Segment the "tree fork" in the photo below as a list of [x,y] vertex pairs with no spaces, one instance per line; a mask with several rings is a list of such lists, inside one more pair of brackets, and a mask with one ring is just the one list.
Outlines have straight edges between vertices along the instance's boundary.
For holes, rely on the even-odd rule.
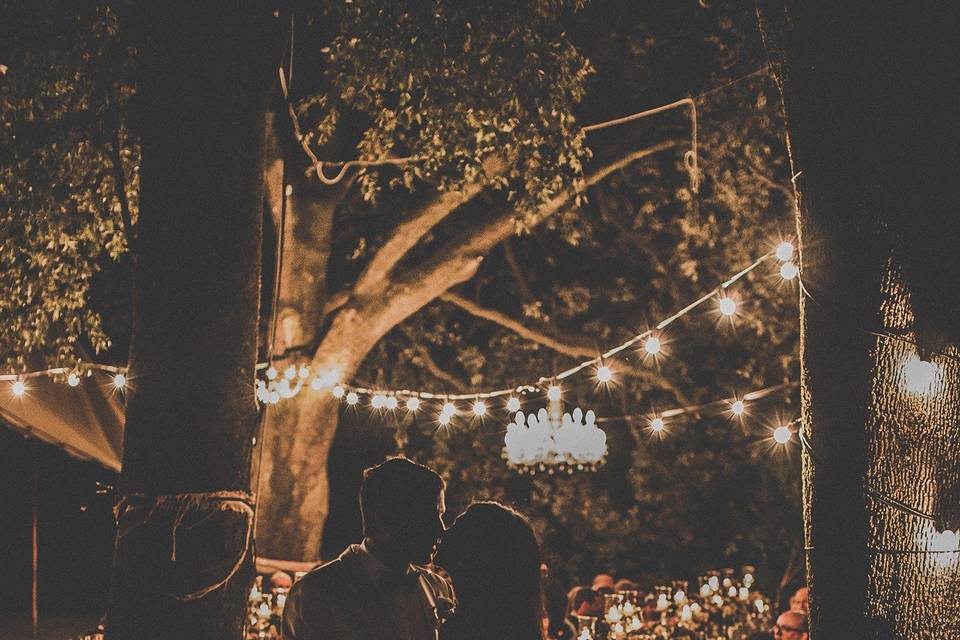
[[250,469],[258,418],[253,392],[257,347],[263,201],[264,119],[281,47],[279,19],[269,3],[214,2],[206,3],[145,3],[137,14],[139,69],[136,122],[141,136],[143,162],[124,451],[107,633],[110,640],[189,637],[203,639],[237,638],[242,630],[252,575]]

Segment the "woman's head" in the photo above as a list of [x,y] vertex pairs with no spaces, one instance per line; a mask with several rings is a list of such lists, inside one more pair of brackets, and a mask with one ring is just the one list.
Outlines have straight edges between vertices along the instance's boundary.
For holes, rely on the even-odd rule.
[[507,632],[506,637],[539,638],[542,612],[540,549],[536,536],[528,520],[516,510],[498,503],[485,501],[472,503],[444,535],[435,561],[449,573],[457,595],[459,612],[487,628],[517,629],[518,633]]

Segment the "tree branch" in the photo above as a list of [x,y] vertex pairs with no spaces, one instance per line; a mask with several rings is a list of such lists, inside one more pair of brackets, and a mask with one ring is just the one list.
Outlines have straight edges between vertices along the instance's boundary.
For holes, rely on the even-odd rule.
[[547,347],[557,352],[577,358],[594,358],[598,352],[597,348],[581,343],[569,337],[562,339],[527,326],[500,311],[488,308],[462,297],[455,293],[448,291],[439,296],[439,299],[456,306],[476,317],[490,321],[512,331],[524,339]]
[[[353,290],[354,295],[362,296],[377,288],[381,282],[387,278],[391,271],[404,256],[432,229],[458,208],[478,195],[485,188],[479,183],[475,182],[467,185],[460,191],[439,193],[413,217],[400,223],[383,246],[379,248],[358,279]],[[484,163],[484,169],[488,177],[505,172],[506,164],[498,158],[492,157]]]

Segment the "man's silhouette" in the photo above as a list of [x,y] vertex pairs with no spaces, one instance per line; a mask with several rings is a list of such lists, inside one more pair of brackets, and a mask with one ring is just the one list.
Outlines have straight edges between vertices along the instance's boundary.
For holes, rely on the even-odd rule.
[[440,576],[422,566],[429,563],[443,530],[444,482],[433,470],[404,458],[393,458],[364,471],[360,500],[364,537],[362,543],[350,545],[339,558],[312,571],[295,583],[286,600],[282,625],[284,640],[434,640],[437,636],[437,604],[442,600],[453,601],[451,586]]

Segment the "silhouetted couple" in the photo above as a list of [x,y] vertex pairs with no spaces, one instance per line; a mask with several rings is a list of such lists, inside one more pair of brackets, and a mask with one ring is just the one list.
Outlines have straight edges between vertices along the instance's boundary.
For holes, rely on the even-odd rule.
[[[364,538],[361,544],[351,545],[339,558],[308,573],[293,586],[286,600],[283,622],[283,640],[435,640],[542,640],[540,550],[530,523],[516,511],[494,502],[475,502],[444,532],[444,481],[433,470],[404,458],[394,458],[365,471],[360,496]],[[436,571],[428,568],[436,553],[435,563],[448,575],[454,586]]]

